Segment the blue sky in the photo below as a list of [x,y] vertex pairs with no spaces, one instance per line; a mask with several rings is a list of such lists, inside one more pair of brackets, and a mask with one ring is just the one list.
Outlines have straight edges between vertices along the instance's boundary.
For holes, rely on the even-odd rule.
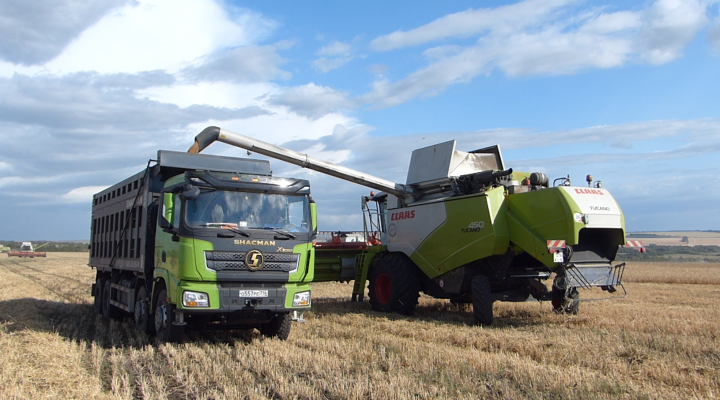
[[[720,229],[719,197],[720,109],[720,24],[718,0],[595,1],[541,0],[490,2],[340,2],[169,0],[28,1],[6,0],[0,3],[0,158],[0,240],[80,240],[89,237],[91,194],[140,170],[161,149],[185,151],[203,127],[214,125],[320,157],[393,181],[404,182],[412,149],[454,139],[463,151],[500,143],[507,166],[517,170],[545,172],[552,178],[568,175],[581,186],[587,173],[602,181],[624,209],[628,230]],[[369,189],[273,161],[275,174],[311,178],[322,230],[360,229],[359,197]],[[243,157],[246,152],[217,143],[205,152]]]

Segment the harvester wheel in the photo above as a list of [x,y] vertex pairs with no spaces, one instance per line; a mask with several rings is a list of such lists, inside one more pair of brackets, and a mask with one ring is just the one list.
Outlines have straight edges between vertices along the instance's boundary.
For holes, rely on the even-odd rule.
[[473,278],[471,284],[472,291],[473,309],[474,323],[477,325],[491,325],[493,322],[493,300],[490,281],[488,277],[483,275],[478,275]]
[[104,282],[102,294],[102,316],[104,320],[113,319],[118,319],[120,316],[120,310],[114,306],[110,304],[111,296],[111,280],[107,279]]
[[261,334],[269,338],[276,337],[281,340],[286,340],[289,336],[291,328],[292,321],[290,313],[282,313],[274,316],[271,321],[265,324],[261,325],[260,330]]
[[175,309],[174,305],[167,302],[167,294],[165,288],[159,292],[156,300],[155,315],[154,322],[157,340],[161,343],[165,342],[174,343],[180,342],[184,333],[184,326],[173,325],[175,318]]
[[414,265],[406,257],[398,255],[392,255],[381,258],[370,271],[369,291],[370,303],[373,310],[385,312],[394,312],[406,315],[412,313],[418,303],[420,283]]
[[576,288],[571,289],[567,297],[565,297],[565,290],[559,288],[553,285],[552,292],[552,300],[553,310],[557,313],[565,313],[573,315],[577,315],[579,312],[579,307],[580,303],[579,299],[580,295]]
[[95,284],[94,293],[94,301],[93,305],[94,311],[97,315],[103,315],[103,295],[105,280],[106,279],[98,277]]

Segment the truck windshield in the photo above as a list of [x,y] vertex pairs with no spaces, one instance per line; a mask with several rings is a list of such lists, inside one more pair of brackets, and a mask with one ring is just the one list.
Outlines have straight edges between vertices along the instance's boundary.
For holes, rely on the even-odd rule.
[[187,224],[191,227],[205,227],[247,229],[274,229],[292,232],[309,232],[310,220],[308,195],[271,194],[229,191],[219,191],[203,191],[196,199],[187,201],[185,215]]

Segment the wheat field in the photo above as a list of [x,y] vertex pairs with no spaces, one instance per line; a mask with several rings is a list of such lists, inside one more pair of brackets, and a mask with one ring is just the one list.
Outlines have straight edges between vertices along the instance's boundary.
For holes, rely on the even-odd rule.
[[89,289],[95,272],[87,267],[86,253],[49,253],[47,259],[0,258],[0,399],[70,398],[81,399],[441,399],[449,398],[572,399],[659,399],[717,398],[720,394],[720,310],[720,264],[680,263],[632,263],[625,272],[629,297],[612,301],[582,302],[579,316],[555,315],[549,303],[495,303],[496,324],[490,327],[470,327],[471,310],[423,296],[414,315],[409,317],[372,312],[368,303],[350,303],[351,285],[339,283],[313,284],[313,311],[306,313],[306,324],[294,324],[289,340],[264,339],[255,331],[188,334],[184,343],[156,345],[154,339],[134,330],[131,320],[105,322],[93,314]]

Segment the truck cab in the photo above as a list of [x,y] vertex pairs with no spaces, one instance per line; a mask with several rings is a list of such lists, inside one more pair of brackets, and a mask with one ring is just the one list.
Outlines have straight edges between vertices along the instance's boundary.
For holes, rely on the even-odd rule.
[[[95,197],[106,200],[94,205],[93,221],[100,220],[100,229],[93,228],[93,243],[100,252],[91,250],[91,265],[99,270],[94,290],[98,312],[108,317],[120,316],[123,312],[132,314],[139,329],[156,333],[160,341],[178,341],[186,328],[205,330],[258,328],[265,336],[288,338],[292,319],[302,320],[302,312],[311,306],[309,282],[313,279],[313,249],[311,244],[316,225],[315,210],[310,195],[310,185],[306,180],[273,177],[268,161],[251,160],[160,151],[157,163],[144,173],[137,190],[126,191],[127,182],[117,184],[123,193],[112,187],[106,191],[116,196],[100,193]],[[133,211],[136,203],[147,204],[146,223],[137,220],[142,213]],[[121,209],[119,219],[110,204],[104,210],[101,206],[107,202]],[[104,222],[103,213],[110,213],[109,223]]]

